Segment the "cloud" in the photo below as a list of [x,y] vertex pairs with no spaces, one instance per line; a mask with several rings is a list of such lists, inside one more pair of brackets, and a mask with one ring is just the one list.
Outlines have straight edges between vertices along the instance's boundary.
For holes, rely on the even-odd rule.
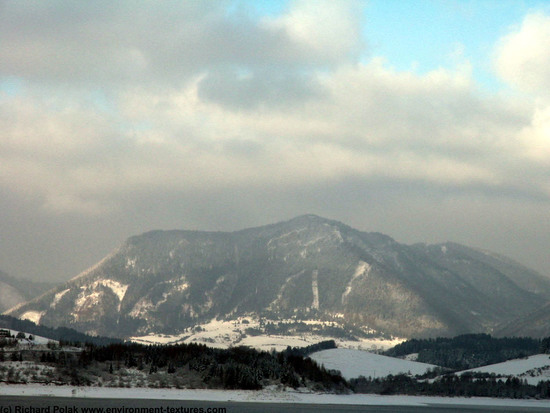
[[[346,21],[357,22],[352,5],[337,2],[319,10],[314,3],[297,2],[285,15],[269,22],[249,22],[248,27],[269,40],[274,33],[297,48],[310,48],[310,56],[295,56],[280,67],[268,69],[273,58],[248,55],[247,45],[236,59],[245,69],[223,64],[217,55],[197,63],[184,84],[166,86],[161,75],[155,83],[126,79],[127,86],[109,90],[111,98],[107,108],[85,81],[72,78],[73,86],[47,87],[48,81],[38,85],[32,76],[24,94],[3,101],[2,169],[1,182],[14,190],[40,194],[45,209],[62,214],[70,210],[86,214],[103,214],[122,207],[129,193],[176,192],[185,193],[218,191],[224,188],[258,188],[278,185],[295,188],[322,182],[337,182],[352,177],[373,182],[380,179],[410,182],[421,181],[440,187],[485,188],[488,193],[522,191],[524,184],[515,178],[518,151],[529,152],[524,143],[544,130],[543,119],[530,125],[529,109],[478,94],[468,65],[459,64],[453,69],[439,69],[423,74],[393,71],[378,57],[365,64],[353,61],[359,47],[355,30],[343,30]],[[208,23],[213,31],[242,32],[218,10],[206,11],[197,7],[174,13],[186,15],[174,37],[206,32]],[[143,33],[129,27],[120,8],[109,14],[92,15],[92,20],[125,21],[130,38],[140,37],[142,51],[147,49]],[[335,17],[332,23],[337,38],[327,42],[314,31],[327,19],[327,9]],[[162,29],[160,34],[152,34],[161,49],[174,47]],[[122,41],[104,57],[107,67],[117,60]],[[546,184],[536,179],[530,190],[535,194],[548,194]],[[219,46],[207,36],[204,40],[205,59]],[[154,14],[150,20],[172,21],[173,17],[167,8],[162,15]],[[280,44],[275,41],[264,44],[281,54]],[[298,64],[307,57],[311,61],[304,72]],[[63,43],[58,39],[49,46],[61,51]],[[60,62],[73,58],[70,47]],[[72,23],[60,31],[75,30]],[[33,69],[47,75],[47,69]],[[329,71],[324,64],[334,65]]]
[[234,70],[225,70],[211,73],[200,81],[198,92],[201,99],[218,103],[224,106],[229,110],[252,109],[262,105],[275,109],[285,106],[294,106],[299,105],[309,100],[319,98],[322,93],[315,81],[310,77],[297,73],[279,73],[275,71],[259,71],[248,74],[240,74]]
[[[497,228],[499,219],[506,222],[506,206],[516,209],[520,199],[541,217],[550,196],[548,158],[549,111],[541,96],[545,93],[550,65],[544,50],[547,17],[534,13],[497,45],[498,72],[514,86],[537,94],[537,98],[481,93],[472,76],[472,65],[456,53],[455,66],[422,73],[396,71],[381,57],[366,58],[366,46],[361,34],[362,2],[292,2],[280,16],[256,18],[240,9],[228,14],[226,2],[182,2],[144,3],[140,8],[126,2],[53,2],[35,3],[5,2],[0,17],[0,40],[9,47],[0,48],[0,79],[18,83],[16,88],[0,89],[0,191],[26,205],[25,213],[60,222],[70,216],[70,222],[85,222],[91,235],[96,229],[95,222],[103,222],[103,231],[126,231],[124,235],[157,227],[176,228],[192,223],[195,228],[230,229],[262,224],[309,211],[358,224],[373,210],[369,223],[387,231],[400,230],[411,239],[425,228],[435,231],[448,220],[448,235],[472,221],[478,225],[494,205],[501,205],[487,228]],[[469,211],[454,222],[458,208]],[[413,214],[419,221],[403,225]],[[428,221],[437,215],[437,225]]]
[[515,28],[507,35],[501,39],[496,50],[495,66],[498,73],[505,81],[522,90],[550,98],[550,16],[540,12],[536,12],[527,15],[520,26]]
[[[518,90],[532,94],[535,98],[533,105],[531,121],[522,130],[519,137],[523,144],[522,154],[534,164],[531,168],[526,167],[525,170],[537,170],[545,174],[550,173],[550,35],[550,16],[540,12],[534,12],[526,15],[520,26],[513,28],[510,33],[501,39],[496,49],[495,66],[499,75],[512,86]],[[548,184],[541,183],[548,193]]]
[[361,18],[362,12],[360,3],[356,1],[344,1],[336,2],[328,0],[314,1],[295,0],[287,14],[267,22],[267,27],[283,30],[313,59],[325,64],[338,65],[343,60],[356,60],[364,50],[365,46],[361,34]]
[[[286,16],[276,19],[253,20],[247,13],[227,13],[228,2],[222,1],[207,4],[202,2],[164,2],[160,4],[146,3],[136,7],[132,3],[102,1],[78,3],[56,1],[34,4],[32,8],[18,2],[6,2],[0,18],[0,37],[5,45],[0,52],[0,73],[42,82],[56,82],[60,84],[99,84],[113,88],[132,85],[136,82],[153,82],[157,85],[179,87],[196,76],[212,70],[264,70],[268,67],[284,71],[334,64],[344,55],[357,54],[361,48],[357,45],[359,22],[352,10],[358,8],[350,2],[297,2]],[[350,16],[354,23],[350,25]]]
[[534,112],[531,124],[523,129],[520,136],[524,140],[526,147],[526,156],[535,161],[539,164],[547,167],[548,172],[550,172],[550,106],[546,106],[544,107],[537,107]]

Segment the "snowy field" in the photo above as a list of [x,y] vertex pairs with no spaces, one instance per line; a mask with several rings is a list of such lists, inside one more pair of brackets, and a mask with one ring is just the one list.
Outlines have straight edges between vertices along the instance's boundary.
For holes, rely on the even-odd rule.
[[401,373],[415,375],[421,375],[437,366],[413,361],[384,356],[359,350],[337,348],[317,352],[310,355],[311,358],[324,367],[331,370],[339,370],[344,378],[348,380],[354,378],[361,376],[374,378],[387,376],[391,374],[394,375]]
[[528,384],[535,385],[540,381],[545,380],[550,380],[550,354],[538,354],[522,359],[517,359],[464,371],[456,374],[468,372],[477,372],[493,374],[502,377],[514,376],[523,379],[527,380]]
[[334,405],[425,406],[431,404],[439,404],[455,406],[495,406],[545,408],[549,407],[549,401],[478,398],[455,398],[416,396],[387,396],[356,394],[346,395],[324,394],[295,391],[285,391],[273,388],[255,391],[191,390],[157,389],[137,388],[133,389],[111,388],[79,388],[67,386],[17,385],[10,385],[0,384],[0,396],[30,396],[94,398],[169,400],[205,401],[222,402],[299,403],[327,405]]
[[[146,344],[165,344],[188,343],[206,344],[210,347],[223,348],[242,345],[251,347],[260,350],[269,351],[273,350],[281,351],[289,347],[303,347],[323,341],[334,339],[339,348],[351,348],[365,350],[384,350],[395,346],[405,340],[399,338],[389,339],[362,339],[355,341],[347,340],[307,333],[296,335],[260,335],[256,336],[245,333],[248,328],[259,328],[259,321],[251,317],[246,319],[245,323],[234,320],[230,321],[213,320],[200,326],[200,329],[177,335],[152,335],[131,337],[131,341]],[[299,320],[307,324],[315,323],[319,325],[324,323],[317,320]],[[282,320],[291,323],[297,320]],[[273,320],[265,320],[268,322]]]

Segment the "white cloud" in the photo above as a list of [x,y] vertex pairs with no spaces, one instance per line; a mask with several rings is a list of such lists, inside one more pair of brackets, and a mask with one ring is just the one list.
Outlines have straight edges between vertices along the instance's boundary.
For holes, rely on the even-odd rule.
[[[520,27],[515,28],[499,42],[496,51],[495,65],[500,76],[511,85],[523,92],[527,92],[534,96],[532,103],[532,116],[531,120],[518,135],[523,147],[519,155],[525,156],[525,161],[534,162],[532,169],[525,165],[525,170],[540,168],[539,172],[550,173],[550,23],[550,17],[540,11],[526,15]],[[546,187],[546,193],[550,193],[548,185],[541,182],[541,187]]]
[[539,12],[526,15],[520,27],[513,30],[500,41],[496,51],[495,65],[498,73],[503,79],[521,90],[528,91],[540,96],[550,98],[550,16]]
[[336,1],[326,0],[313,1],[301,0],[294,0],[288,13],[272,21],[267,21],[267,27],[271,27],[284,30],[298,45],[302,46],[303,52],[311,53],[313,58],[326,63],[337,64],[344,60],[357,59],[365,46],[362,40],[361,31],[361,18],[362,12],[359,2],[351,0]]

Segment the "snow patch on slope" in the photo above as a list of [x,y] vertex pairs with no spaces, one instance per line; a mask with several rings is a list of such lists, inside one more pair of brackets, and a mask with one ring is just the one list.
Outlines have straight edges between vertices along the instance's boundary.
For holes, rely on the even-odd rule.
[[24,313],[19,317],[22,320],[28,320],[35,323],[35,324],[39,324],[40,322],[41,317],[43,316],[45,312],[43,311],[28,311]]
[[123,284],[117,281],[112,280],[108,279],[101,279],[103,280],[98,280],[88,286],[93,289],[97,288],[97,286],[101,285],[108,288],[112,290],[115,295],[119,298],[119,301],[122,301],[125,295],[128,288],[128,285]]
[[303,270],[298,273],[292,275],[287,278],[281,287],[276,299],[272,302],[268,308],[272,309],[279,305],[281,303],[284,293],[290,282],[299,277],[305,273],[305,270]]
[[80,293],[78,297],[75,301],[75,305],[74,307],[76,312],[80,311],[85,308],[89,308],[97,306],[99,304],[102,292],[94,291],[94,292],[87,294],[84,292]]
[[312,289],[313,299],[312,308],[318,310],[319,308],[319,301],[318,280],[318,270],[314,270],[312,273]]
[[51,308],[55,308],[56,306],[65,294],[71,290],[69,289],[67,289],[55,294],[51,304],[50,305]]
[[[81,286],[80,289],[82,290],[75,301],[75,307],[74,305],[75,313],[83,309],[88,309],[97,306],[100,302],[105,292],[97,287],[102,286],[108,288],[116,295],[119,301],[118,309],[120,312],[120,306],[129,286],[110,279],[101,279],[90,284]],[[58,298],[61,299],[62,295]],[[61,293],[66,293],[66,291]]]
[[139,318],[145,315],[149,309],[153,308],[154,306],[151,300],[147,297],[143,297],[137,302],[129,313],[128,315],[131,317],[135,318]]
[[344,292],[341,299],[343,305],[347,302],[347,298],[350,293],[352,289],[353,282],[358,278],[363,275],[368,276],[371,269],[371,265],[363,261],[360,261],[352,277],[348,283]]

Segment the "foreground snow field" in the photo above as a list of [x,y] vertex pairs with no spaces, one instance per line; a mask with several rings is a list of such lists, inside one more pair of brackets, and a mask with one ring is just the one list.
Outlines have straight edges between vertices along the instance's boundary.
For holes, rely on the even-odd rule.
[[69,386],[35,385],[10,385],[0,384],[0,396],[76,397],[81,398],[174,400],[194,400],[224,402],[296,403],[330,405],[370,405],[421,406],[432,404],[475,406],[493,406],[549,408],[548,401],[479,398],[455,398],[416,396],[388,396],[357,394],[345,395],[325,394],[295,391],[286,391],[273,388],[268,388],[258,391],[186,390],[135,388],[131,389],[121,388],[73,387]]
[[368,377],[384,377],[391,374],[394,375],[401,373],[416,375],[421,375],[438,366],[413,361],[384,356],[365,351],[348,349],[337,348],[316,352],[309,356],[318,363],[328,369],[340,371],[343,377],[347,380],[361,376]]

